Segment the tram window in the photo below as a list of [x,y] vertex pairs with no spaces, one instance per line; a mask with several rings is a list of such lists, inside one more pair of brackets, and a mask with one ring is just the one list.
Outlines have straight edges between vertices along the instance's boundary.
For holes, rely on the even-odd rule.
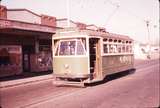
[[80,39],[82,40],[82,44],[84,45],[85,51],[86,49],[86,39],[84,38]]
[[132,46],[129,46],[129,51],[131,54],[132,50]]
[[54,40],[54,44],[55,54],[57,57],[59,49],[58,44],[59,46],[59,40]]
[[126,51],[128,54],[129,50],[129,46],[126,46]]
[[113,53],[117,53],[117,45],[113,45]]
[[75,55],[75,49],[76,43],[75,45],[76,41],[64,41],[60,42],[59,56],[60,55]]
[[113,53],[114,52],[113,45],[109,45],[109,53]]
[[125,51],[125,46],[123,44],[122,49],[123,54]]
[[121,53],[121,46],[117,46],[117,49],[118,53]]
[[103,39],[104,42],[107,42],[109,40],[107,39]]
[[116,38],[114,41],[115,42],[117,42]]
[[112,39],[109,39],[109,42],[112,42]]
[[109,45],[105,44],[104,43],[103,48],[104,53],[108,53],[108,46]]
[[77,41],[77,55],[84,55],[85,53],[84,47],[83,46],[81,42],[82,41]]

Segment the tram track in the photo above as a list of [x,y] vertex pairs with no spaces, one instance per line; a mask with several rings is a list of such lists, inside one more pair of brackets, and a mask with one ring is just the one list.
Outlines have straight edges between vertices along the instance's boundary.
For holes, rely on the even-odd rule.
[[[28,107],[26,106],[31,105],[43,102],[44,101],[58,97],[62,95],[64,95],[79,89],[83,89],[81,88],[65,87],[57,87],[50,82],[48,82],[38,85],[37,84],[33,85],[27,85],[19,87],[3,89],[1,89],[1,94],[2,100],[1,98],[2,108],[17,108],[17,106],[20,107]],[[11,98],[8,98],[9,97]]]
[[[77,94],[82,92],[85,91],[86,91],[92,88],[93,87],[86,87],[88,88],[83,89],[85,88],[81,89],[75,89],[77,90],[73,89],[69,92],[63,92],[60,94],[53,97],[51,97],[40,102],[40,101],[36,103],[30,104],[24,107],[26,107],[33,108],[40,105],[40,106],[44,104],[42,103],[51,102],[55,100],[59,100],[65,97],[70,96],[71,96],[77,93]],[[142,72],[148,69],[150,70],[151,68],[156,67],[158,66],[156,65],[160,65],[156,63],[159,63],[159,60],[154,60],[148,63],[148,61],[144,61],[141,65],[142,66],[137,66],[137,70],[138,72]],[[126,77],[125,79],[130,79],[130,77]],[[146,67],[148,68],[143,68]],[[135,74],[138,75],[140,74]]]
[[[78,95],[86,93],[86,92],[91,90],[92,91],[91,89],[93,89],[93,87],[86,87],[88,88],[75,90],[65,93],[65,92],[59,95],[52,98],[47,99],[38,103],[31,104],[24,107],[30,108],[34,108],[38,106],[41,106],[42,107],[46,105],[46,103],[50,103],[51,104],[52,102],[56,102],[55,103],[67,98],[72,97],[73,97],[77,94]],[[145,72],[146,70],[150,71],[158,66],[159,64],[158,65],[156,60],[155,62],[151,62],[151,64],[149,63],[150,64],[145,64],[142,66],[147,66],[146,68],[142,67],[144,68],[138,68],[138,73],[135,74],[131,76],[123,78],[123,82],[124,81],[134,82],[136,80],[129,80],[132,79],[137,78],[135,79],[140,80],[142,80],[139,78],[141,78],[140,76],[146,75],[151,73]],[[109,84],[111,87],[112,82],[110,82],[107,84],[109,88]],[[94,88],[94,89],[98,88],[101,89],[97,86],[95,87]],[[98,86],[104,87],[104,85],[100,85]],[[110,90],[107,92],[111,92]],[[114,83],[116,82],[115,80]],[[123,83],[122,85],[124,86]],[[139,73],[140,71],[140,75]]]
[[[86,91],[94,87],[81,88],[73,87],[64,86],[62,87],[57,87],[54,85],[53,85],[51,80],[42,83],[29,85],[25,85],[16,87],[1,89],[1,100],[2,108],[15,108],[19,107],[26,108],[30,107],[32,108],[42,104],[46,102],[62,99],[63,98],[72,95],[76,93],[80,93],[84,91]],[[141,73],[145,70],[147,70],[143,67],[150,67],[148,66],[154,67],[154,65],[158,65],[159,61],[159,59],[156,60],[148,61],[141,62],[140,64],[136,64],[135,67],[137,72],[141,72]],[[108,83],[109,84],[112,82]]]
[[50,94],[47,96],[43,97],[40,99],[36,101],[30,103],[26,105],[20,106],[23,108],[27,108],[32,106],[32,108],[35,104],[36,105],[40,103],[44,103],[51,100],[56,99],[60,97],[65,96],[69,94],[74,93],[78,91],[82,90],[82,88],[76,89],[78,88],[72,88],[74,87],[71,88],[67,87],[67,92],[65,87],[65,89],[63,88],[60,89],[55,92]]

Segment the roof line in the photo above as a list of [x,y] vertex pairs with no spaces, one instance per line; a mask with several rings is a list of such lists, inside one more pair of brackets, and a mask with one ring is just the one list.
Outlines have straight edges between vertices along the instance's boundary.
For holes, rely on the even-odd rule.
[[23,8],[19,8],[21,9],[7,9],[7,11],[27,11],[37,16],[41,17],[42,16],[38,14],[33,12],[33,11]]

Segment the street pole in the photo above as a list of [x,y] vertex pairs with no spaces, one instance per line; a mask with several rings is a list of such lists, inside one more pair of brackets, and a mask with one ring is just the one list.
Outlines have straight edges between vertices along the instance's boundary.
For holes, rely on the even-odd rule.
[[70,27],[70,13],[69,4],[69,0],[67,0],[66,6],[67,10],[67,27]]
[[150,43],[150,38],[149,25],[149,21],[147,20],[145,21],[146,23],[148,35],[148,53],[147,58],[149,58],[150,60],[151,50],[150,52],[151,48]]

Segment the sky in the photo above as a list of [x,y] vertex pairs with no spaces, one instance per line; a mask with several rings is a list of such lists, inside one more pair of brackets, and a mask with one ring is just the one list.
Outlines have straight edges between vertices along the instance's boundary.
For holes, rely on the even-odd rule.
[[[105,27],[108,32],[110,32],[129,36],[135,40],[143,43],[147,43],[148,41],[148,35],[151,44],[157,44],[159,41],[159,28],[160,30],[159,24],[160,20],[159,19],[159,1],[157,0],[68,0],[69,6],[69,11],[70,19],[77,22],[82,22],[88,24],[94,24],[101,27]],[[6,7],[10,9],[15,8],[25,8],[39,14],[44,14],[57,17],[58,18],[66,18],[67,16],[67,0],[2,0],[1,5],[8,6]],[[148,32],[146,24],[146,21],[149,21],[149,34]]]

